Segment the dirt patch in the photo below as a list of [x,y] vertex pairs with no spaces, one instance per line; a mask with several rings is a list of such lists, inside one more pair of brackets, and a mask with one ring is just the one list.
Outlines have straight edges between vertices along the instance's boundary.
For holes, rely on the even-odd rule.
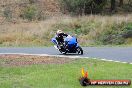
[[22,66],[36,64],[62,64],[70,62],[74,60],[76,59],[66,58],[55,57],[43,56],[39,56],[27,55],[23,56],[25,55],[0,55],[0,66]]

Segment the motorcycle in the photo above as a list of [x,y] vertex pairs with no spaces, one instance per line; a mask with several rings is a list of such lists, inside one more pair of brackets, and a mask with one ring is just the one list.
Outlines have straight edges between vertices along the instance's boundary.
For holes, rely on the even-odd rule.
[[73,36],[68,35],[68,36],[64,38],[64,43],[58,44],[57,40],[55,39],[57,38],[53,38],[50,40],[54,43],[54,47],[58,50],[63,54],[72,53],[76,53],[80,55],[83,55],[83,50],[80,46],[77,41],[77,38]]

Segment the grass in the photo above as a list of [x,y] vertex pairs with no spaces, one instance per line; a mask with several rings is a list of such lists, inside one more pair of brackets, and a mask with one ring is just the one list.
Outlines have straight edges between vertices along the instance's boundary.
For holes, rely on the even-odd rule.
[[27,23],[23,23],[9,24],[5,24],[1,25],[0,32],[0,46],[4,46],[8,47],[12,46],[16,47],[29,46],[51,46],[52,44],[50,41],[52,37],[54,37],[55,34],[58,29],[60,29],[69,34],[71,34],[77,36],[80,44],[83,46],[89,46],[108,45],[130,45],[131,47],[132,43],[132,37],[123,39],[125,38],[120,37],[120,34],[128,25],[131,29],[132,25],[132,15],[130,14],[126,14],[128,15],[115,15],[109,16],[93,15],[76,17],[66,16],[53,17],[45,20],[43,21],[31,22]]
[[[0,66],[0,88],[84,88],[82,87],[81,87],[78,80],[81,75],[81,68],[83,67],[88,71],[90,80],[91,79],[128,79],[132,80],[132,65],[130,64],[126,64],[111,62],[102,61],[98,60],[88,59],[78,59],[69,63],[61,64],[51,64],[33,65],[26,66],[10,67],[4,67]],[[113,86],[109,87],[105,86],[90,86],[87,88],[128,88],[132,87],[132,86],[127,87],[123,86]],[[2,61],[0,62],[1,64],[2,62]]]

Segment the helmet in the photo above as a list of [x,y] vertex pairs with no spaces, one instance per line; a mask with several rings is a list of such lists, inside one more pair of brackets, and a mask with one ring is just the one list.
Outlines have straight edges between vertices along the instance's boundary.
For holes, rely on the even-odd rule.
[[57,34],[63,33],[63,31],[61,30],[57,30]]

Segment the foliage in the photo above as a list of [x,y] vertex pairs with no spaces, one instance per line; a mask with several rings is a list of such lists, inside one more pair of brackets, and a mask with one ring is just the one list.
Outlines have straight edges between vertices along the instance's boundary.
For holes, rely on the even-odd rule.
[[118,25],[117,24],[112,26],[110,29],[102,31],[104,32],[100,34],[97,39],[99,40],[97,41],[99,41],[103,44],[105,45],[110,44],[114,44],[118,45],[123,44],[125,43],[125,39],[128,38],[132,38],[132,23],[129,23],[125,24],[127,23],[123,23]]
[[5,7],[3,14],[4,12],[4,17],[6,17],[9,21],[12,17],[12,12],[10,8],[8,6],[6,9]]
[[128,23],[124,28],[123,33],[122,34],[124,38],[132,38],[132,23]]
[[37,14],[37,8],[36,10],[35,6],[31,6],[33,5],[26,7],[23,12],[22,17],[25,19],[27,19],[31,21],[32,20],[34,20]]
[[84,14],[93,13],[97,13],[102,11],[104,6],[105,6],[107,0],[60,0],[61,4],[63,7],[65,9],[74,14],[80,14],[80,15]]

